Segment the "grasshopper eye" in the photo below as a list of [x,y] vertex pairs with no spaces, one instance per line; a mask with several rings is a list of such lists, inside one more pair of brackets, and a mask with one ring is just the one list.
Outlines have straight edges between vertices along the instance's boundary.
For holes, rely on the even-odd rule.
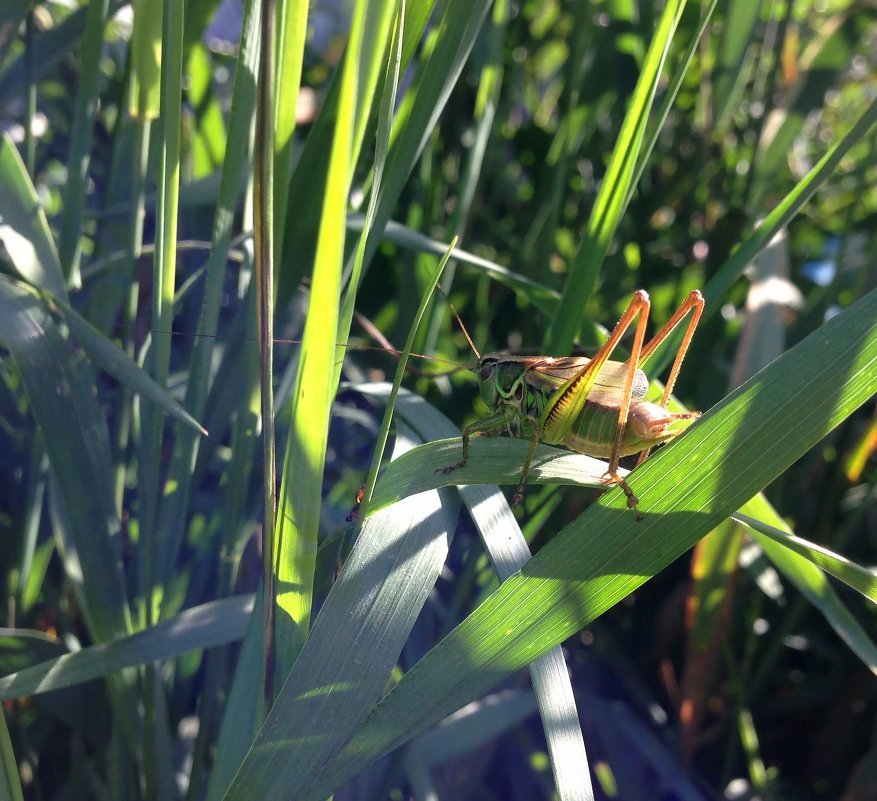
[[494,368],[495,363],[491,362],[482,364],[479,375],[481,381],[484,382],[490,380],[493,374]]

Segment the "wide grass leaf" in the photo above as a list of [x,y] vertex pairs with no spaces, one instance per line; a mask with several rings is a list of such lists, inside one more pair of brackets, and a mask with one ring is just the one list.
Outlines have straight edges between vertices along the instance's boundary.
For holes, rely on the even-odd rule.
[[77,587],[84,612],[93,636],[103,642],[128,633],[130,624],[121,560],[120,524],[113,497],[112,465],[106,423],[94,395],[95,379],[89,365],[63,338],[54,320],[37,297],[7,281],[0,281],[0,341],[9,350],[20,373],[30,407],[37,422],[50,463],[54,482],[72,540],[66,546],[73,549],[81,571]]
[[[380,697],[410,631],[445,562],[448,546],[458,507],[453,498],[442,501],[435,491],[412,496],[366,519],[343,571],[332,589],[293,668],[226,797],[231,800],[296,797],[297,789],[313,781],[325,763],[347,743]],[[397,452],[411,448],[415,441],[403,432],[396,444]]]
[[675,443],[663,449],[628,478],[645,518],[640,523],[626,510],[623,492],[611,490],[552,540],[424,658],[377,706],[359,733],[297,799],[322,799],[367,765],[483,693],[597,617],[665,567],[772,480],[877,390],[877,290],[834,318],[720,403]]
[[[51,691],[99,678],[126,667],[177,657],[189,651],[215,647],[241,638],[253,609],[253,595],[242,595],[211,602],[187,610],[172,618],[127,637],[108,643],[101,643],[48,660],[0,678],[0,699],[14,698]],[[12,630],[4,630],[0,646],[10,648],[17,635],[24,639],[24,635]]]

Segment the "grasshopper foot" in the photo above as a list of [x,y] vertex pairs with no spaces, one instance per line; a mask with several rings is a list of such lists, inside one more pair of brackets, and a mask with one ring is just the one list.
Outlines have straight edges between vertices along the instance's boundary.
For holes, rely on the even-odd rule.
[[448,474],[459,468],[463,468],[466,464],[465,460],[455,464],[436,469],[435,472],[444,474]]
[[627,504],[628,508],[634,511],[635,519],[639,522],[643,520],[643,516],[638,509],[638,499],[624,479],[619,475],[610,473],[606,473],[603,478],[604,482],[608,484],[612,484],[620,486],[627,499]]

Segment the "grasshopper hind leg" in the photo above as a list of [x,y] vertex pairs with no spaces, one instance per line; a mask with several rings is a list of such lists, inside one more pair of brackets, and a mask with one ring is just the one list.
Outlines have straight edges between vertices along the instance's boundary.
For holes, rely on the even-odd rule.
[[628,508],[634,511],[635,517],[638,522],[643,520],[643,515],[639,512],[638,505],[639,501],[623,477],[614,472],[607,472],[603,477],[603,481],[607,484],[620,486],[626,497]]

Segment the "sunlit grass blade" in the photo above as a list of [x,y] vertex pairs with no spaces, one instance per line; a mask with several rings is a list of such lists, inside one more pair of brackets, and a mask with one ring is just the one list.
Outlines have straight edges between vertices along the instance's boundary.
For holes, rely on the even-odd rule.
[[[337,117],[343,66],[336,74],[322,104],[321,110],[309,134],[290,180],[291,198],[287,201],[283,240],[283,251],[278,262],[277,301],[280,308],[287,304],[306,275],[307,265],[312,263],[316,248],[325,181],[330,160],[330,146]],[[370,45],[361,49],[355,67],[358,77],[356,106],[360,111],[351,146],[351,163],[356,164],[361,151],[370,110],[385,63],[385,52],[379,45],[387,41],[394,3],[382,0],[365,4],[367,38]],[[406,4],[405,37],[416,37],[415,44],[429,15],[430,2]],[[400,72],[404,72],[413,51],[413,44],[401,63]],[[302,192],[307,198],[307,203],[296,203],[291,199]]]
[[[532,661],[529,667],[548,746],[558,797],[564,801],[593,798],[587,757],[572,689],[563,654],[558,647]],[[529,560],[531,552],[514,516],[498,487],[468,485],[460,488],[461,495],[471,514],[499,579],[503,581]],[[494,464],[495,470],[514,473],[513,480],[504,483],[517,484],[528,443],[519,439],[497,438],[473,442],[472,464],[454,471],[455,482],[490,483],[490,450],[503,454]],[[420,458],[436,445],[452,444],[455,448],[437,467],[443,467],[460,457],[460,440],[429,443],[400,456],[382,475],[378,490],[393,493],[404,488],[406,477],[429,481],[433,477],[449,478],[432,464],[415,465]],[[549,480],[568,478],[585,484],[589,479],[601,486],[606,463],[595,459],[540,446],[533,464],[539,463],[538,473],[558,469]],[[429,439],[446,435],[456,427],[443,415],[413,394],[403,391],[397,405],[399,417]],[[389,402],[391,391],[386,385],[360,385],[357,390]],[[548,452],[551,464],[542,464],[543,452]],[[508,446],[521,447],[515,456]],[[558,464],[569,461],[568,472]],[[469,472],[467,468],[474,465],[478,468]]]
[[4,188],[0,195],[0,238],[17,273],[37,288],[47,290],[59,298],[67,300],[67,291],[54,241],[44,212],[17,149],[4,131],[0,136],[0,182]]
[[[877,603],[877,576],[874,572],[819,545],[803,539],[751,517],[738,513],[733,517],[749,528],[801,556],[859,592],[874,603]],[[873,661],[873,668],[877,671],[877,661]],[[873,652],[877,655],[877,649]]]
[[439,23],[442,35],[436,39],[435,46],[421,62],[411,86],[403,99],[393,124],[391,144],[383,179],[383,188],[374,219],[374,228],[369,234],[364,263],[369,263],[383,235],[383,231],[402,193],[403,188],[439,118],[460,75],[478,35],[489,6],[484,0],[451,0],[442,6],[442,17]]
[[593,291],[598,273],[626,208],[631,182],[642,146],[648,119],[663,67],[685,0],[676,0],[665,4],[622,126],[588,222],[588,227],[569,270],[559,306],[544,339],[545,352],[558,355],[569,353],[576,336],[583,310]]
[[828,150],[819,161],[775,207],[749,236],[742,241],[727,261],[709,281],[703,291],[707,301],[704,319],[708,318],[720,310],[720,303],[709,301],[726,297],[728,291],[750,261],[772,240],[775,235],[793,219],[819,188],[831,178],[843,158],[855,144],[862,141],[877,120],[877,100],[875,100],[846,134]]
[[[352,143],[359,113],[368,113],[357,106],[359,49],[365,46],[366,5],[359,5],[355,14],[348,45],[323,205],[307,318],[291,407],[291,423],[284,462],[276,525],[273,531],[276,579],[276,689],[284,681],[304,642],[310,628],[313,578],[329,420],[336,387],[334,366],[348,195],[352,174]],[[367,46],[384,52],[386,42],[371,42]]]
[[361,731],[300,798],[323,799],[361,768],[482,693],[594,619],[676,559],[719,522],[741,506],[877,390],[877,290],[838,315],[711,410],[680,439],[659,452],[627,478],[645,518],[639,523],[627,509],[623,492],[613,489],[559,534],[410,671],[378,705]]
[[274,170],[275,190],[274,223],[275,245],[275,263],[279,264],[283,246],[284,226],[292,168],[293,136],[295,129],[308,19],[308,0],[280,0],[277,6],[277,40],[280,46],[277,50],[275,121],[275,157]]
[[[797,549],[789,548],[785,542],[781,544],[769,536],[758,533],[761,529],[757,528],[753,536],[769,561],[787,580],[797,588],[810,605],[822,615],[838,636],[862,662],[873,672],[877,663],[877,647],[872,636],[837,592],[819,563],[824,559],[821,554],[812,560]],[[757,496],[739,509],[734,518],[747,518],[758,522],[758,526],[779,531],[788,536],[793,534],[783,519],[761,496]],[[866,590],[870,581],[867,575],[852,578],[847,583],[857,582]],[[843,557],[837,557],[843,561],[834,563],[839,573],[846,573]],[[831,566],[830,559],[825,566]]]
[[[402,0],[396,11],[387,57],[381,102],[377,110],[377,126],[370,196],[360,236],[354,255],[349,278],[343,292],[339,314],[337,343],[345,343],[349,337],[356,299],[362,276],[367,239],[374,222],[374,216],[380,194],[383,171],[385,166],[398,85],[401,53],[403,40],[402,29],[404,18],[405,2]],[[339,382],[344,358],[343,347],[339,346],[336,362],[334,384]]]
[[[380,697],[407,637],[446,559],[451,534],[459,505],[432,492],[410,497],[374,515],[362,524],[353,550],[325,602],[310,635],[226,798],[230,801],[276,797],[295,798],[299,788],[321,773],[321,766],[345,745]],[[414,441],[402,430],[396,444],[397,453],[412,447]]]
[[[440,469],[459,460],[462,446],[460,436],[448,439],[434,440],[415,449],[388,465],[377,484],[375,495],[368,509],[376,511],[411,494],[450,485],[483,484],[517,485],[520,479],[521,468],[529,448],[529,441],[517,438],[476,438],[471,443],[471,462],[449,474],[440,473]],[[545,483],[604,488],[603,476],[606,471],[606,463],[594,458],[540,444],[537,447],[528,481],[535,484]],[[371,394],[371,388],[361,386],[356,388]]]

